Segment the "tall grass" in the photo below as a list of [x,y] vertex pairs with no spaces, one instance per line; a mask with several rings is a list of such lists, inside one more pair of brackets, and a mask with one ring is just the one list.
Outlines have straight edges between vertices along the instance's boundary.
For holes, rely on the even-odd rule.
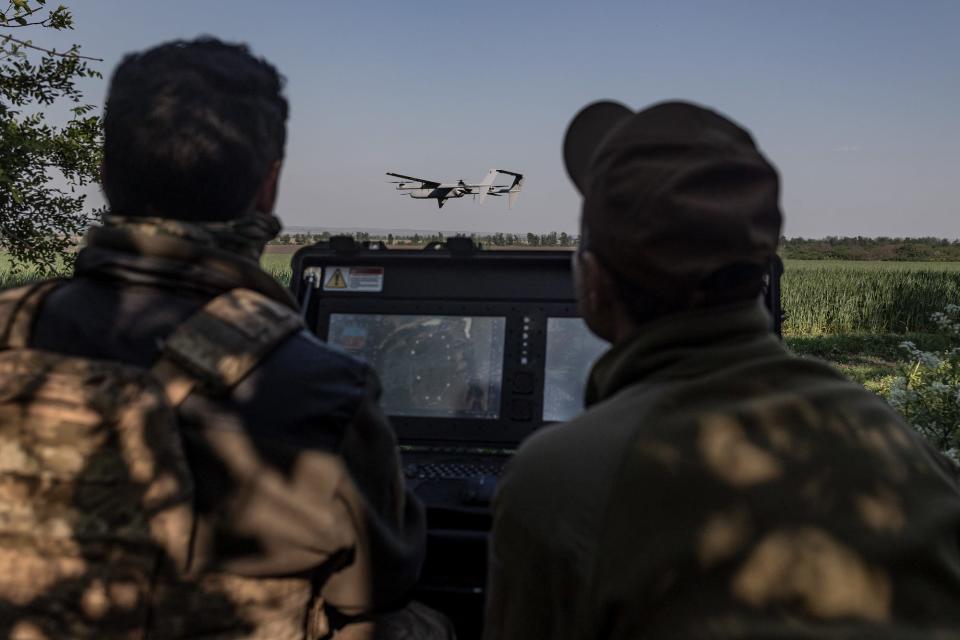
[[782,303],[786,315],[784,332],[791,335],[928,332],[935,328],[929,317],[932,313],[943,309],[946,304],[960,302],[960,270],[952,268],[899,268],[862,266],[854,261],[817,267],[809,264],[799,269],[788,263],[782,282]]
[[15,264],[8,253],[0,251],[0,289],[15,287],[35,281],[45,277],[51,277],[59,275],[66,275],[68,271],[67,261],[63,260],[59,261],[57,273],[43,273],[36,267],[29,264]]
[[0,289],[10,288],[23,285],[40,279],[45,276],[36,269],[29,266],[21,265],[15,267],[9,257],[0,253]]
[[292,270],[290,264],[292,255],[288,254],[264,254],[261,258],[261,267],[285,286],[289,286],[292,275]]

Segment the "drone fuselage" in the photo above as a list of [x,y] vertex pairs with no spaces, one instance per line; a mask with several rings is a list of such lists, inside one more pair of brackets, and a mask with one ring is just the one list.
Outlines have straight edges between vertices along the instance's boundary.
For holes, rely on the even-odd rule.
[[419,199],[440,198],[446,199],[464,197],[465,191],[460,188],[446,189],[448,188],[438,188],[436,189],[416,189],[407,191],[411,198]]

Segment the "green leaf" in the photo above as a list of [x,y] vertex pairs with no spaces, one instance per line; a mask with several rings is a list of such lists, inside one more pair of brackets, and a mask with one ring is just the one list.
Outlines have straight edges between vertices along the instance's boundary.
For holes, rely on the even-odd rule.
[[[48,272],[63,267],[75,242],[93,218],[84,198],[84,186],[97,181],[102,145],[102,121],[91,113],[77,85],[78,80],[99,73],[78,57],[79,47],[75,45],[63,53],[52,54],[37,50],[31,42],[25,46],[0,33],[0,223],[0,245],[19,263],[29,262]],[[0,17],[0,26],[31,25],[30,16],[35,15],[46,0],[8,0]],[[42,34],[72,26],[72,15],[62,6],[49,14],[35,32],[36,47],[53,51]],[[70,108],[74,118],[63,125],[50,124],[45,118],[48,104]]]

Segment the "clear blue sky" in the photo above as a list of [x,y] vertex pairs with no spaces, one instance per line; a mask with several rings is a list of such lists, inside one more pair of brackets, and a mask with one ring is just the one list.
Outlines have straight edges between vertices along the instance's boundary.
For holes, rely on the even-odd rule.
[[[825,235],[960,236],[960,1],[831,1],[561,2],[256,2],[245,0],[79,0],[71,2],[78,28],[66,37],[83,45],[85,53],[102,57],[106,77],[123,53],[173,38],[208,34],[249,44],[285,74],[292,108],[287,159],[278,211],[288,225],[520,231],[575,230],[580,201],[564,173],[560,152],[562,134],[574,112],[593,99],[616,98],[636,108],[664,99],[683,98],[715,107],[746,126],[781,172],[787,236],[819,237]],[[392,191],[383,172],[394,171],[430,178],[478,180],[490,166],[515,169],[528,175],[524,192],[511,212],[503,199],[450,201],[440,212],[432,201],[413,201]],[[88,84],[89,99],[102,103],[106,80]]]

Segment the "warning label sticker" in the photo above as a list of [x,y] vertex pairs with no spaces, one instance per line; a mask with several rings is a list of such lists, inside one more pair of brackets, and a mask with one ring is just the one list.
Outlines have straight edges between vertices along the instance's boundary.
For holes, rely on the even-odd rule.
[[[326,290],[347,289],[347,282],[346,278],[343,274],[345,268],[339,267],[334,267],[327,270],[328,275],[324,283],[324,289]],[[349,273],[348,268],[346,273]]]
[[383,288],[384,271],[383,267],[364,267],[330,266],[325,269],[323,284],[323,291],[356,292],[381,292]]

